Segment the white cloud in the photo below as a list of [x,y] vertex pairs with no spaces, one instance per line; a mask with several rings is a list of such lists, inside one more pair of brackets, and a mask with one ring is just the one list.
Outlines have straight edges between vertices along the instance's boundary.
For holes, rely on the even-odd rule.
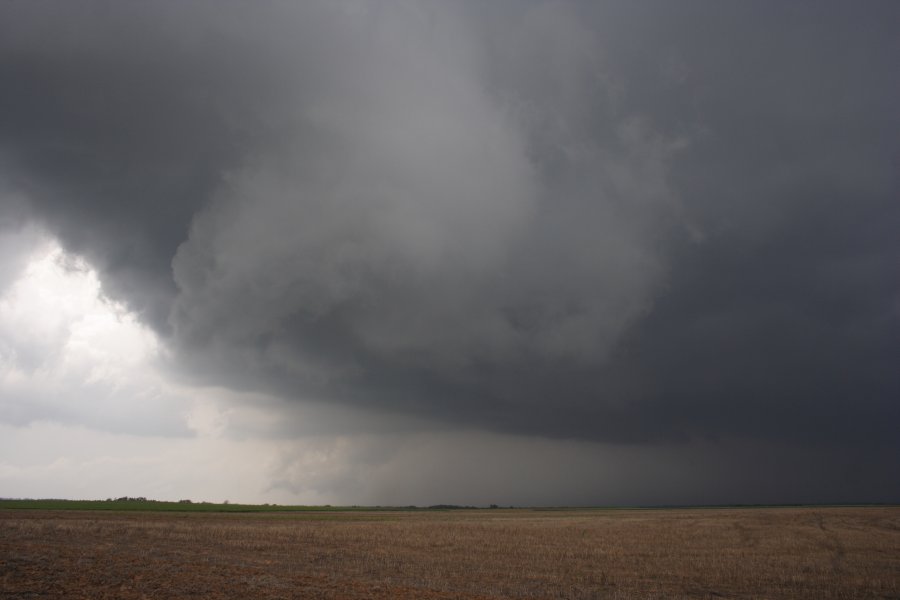
[[51,238],[44,236],[35,240],[26,266],[0,297],[0,421],[21,424],[42,420],[79,424],[115,432],[152,433],[168,435],[185,435],[189,432],[180,414],[185,400],[182,392],[166,382],[158,364],[164,350],[157,337],[123,306],[104,297],[97,274],[83,259],[68,254]]

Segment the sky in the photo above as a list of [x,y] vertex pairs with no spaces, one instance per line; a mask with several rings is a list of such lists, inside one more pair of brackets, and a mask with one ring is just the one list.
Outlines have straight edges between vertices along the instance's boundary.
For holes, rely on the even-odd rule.
[[900,501],[900,77],[900,4],[888,1],[466,1],[342,0],[259,3],[199,0],[148,2],[77,1],[0,3],[0,497],[108,498],[112,497],[318,504],[622,505]]

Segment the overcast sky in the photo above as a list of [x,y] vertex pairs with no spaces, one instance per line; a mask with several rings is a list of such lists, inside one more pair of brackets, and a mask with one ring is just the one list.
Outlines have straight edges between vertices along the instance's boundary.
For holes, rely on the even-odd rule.
[[900,4],[894,1],[558,1],[80,2],[3,2],[0,9],[0,496],[94,498],[123,495],[195,500],[353,504],[636,504],[900,501],[900,36]]

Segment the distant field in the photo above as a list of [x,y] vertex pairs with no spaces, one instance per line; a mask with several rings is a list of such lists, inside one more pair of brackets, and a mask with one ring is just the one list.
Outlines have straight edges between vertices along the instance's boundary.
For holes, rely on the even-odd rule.
[[47,597],[94,598],[272,598],[378,599],[641,598],[900,598],[900,507],[881,507],[625,510],[560,510],[360,511],[296,510],[292,512],[220,513],[51,510],[3,510],[0,502],[0,596],[15,598]]
[[105,511],[180,512],[234,512],[238,513],[315,511],[316,512],[345,511],[373,511],[396,510],[378,507],[348,507],[279,505],[265,504],[261,505],[199,502],[177,502],[136,499],[131,500],[18,500],[0,499],[0,509],[69,510]]

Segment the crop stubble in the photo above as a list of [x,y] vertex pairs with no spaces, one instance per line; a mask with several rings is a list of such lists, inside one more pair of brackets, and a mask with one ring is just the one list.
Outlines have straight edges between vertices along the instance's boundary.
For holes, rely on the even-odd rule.
[[365,598],[573,598],[900,598],[900,507],[802,508],[541,511],[525,509],[427,512],[231,515],[2,510],[0,514],[0,596],[7,598],[319,598],[335,600]]

